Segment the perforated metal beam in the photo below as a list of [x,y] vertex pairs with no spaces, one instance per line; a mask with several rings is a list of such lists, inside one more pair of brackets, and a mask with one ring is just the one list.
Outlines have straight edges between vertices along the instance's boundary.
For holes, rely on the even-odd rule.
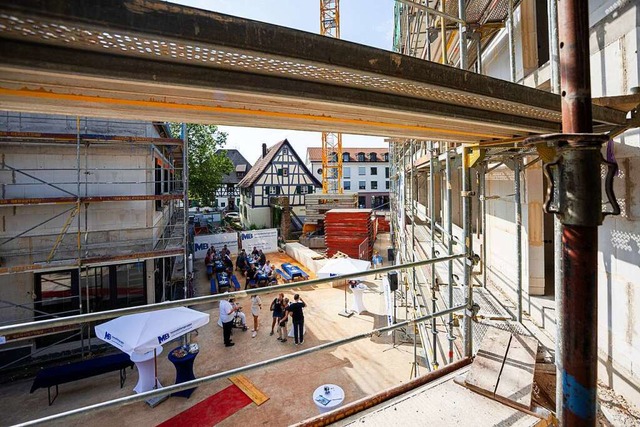
[[[560,130],[559,96],[445,66],[369,47],[267,24],[161,2],[133,0],[83,2],[55,0],[49,1],[26,0],[21,2],[0,2],[0,48],[4,55],[0,68],[0,108],[7,110],[62,113],[121,118],[134,116],[146,120],[169,120],[236,125],[314,130],[334,129],[342,132],[402,137],[428,138],[462,142],[494,141]],[[624,112],[597,107],[594,111],[595,122],[610,126],[625,123]]]

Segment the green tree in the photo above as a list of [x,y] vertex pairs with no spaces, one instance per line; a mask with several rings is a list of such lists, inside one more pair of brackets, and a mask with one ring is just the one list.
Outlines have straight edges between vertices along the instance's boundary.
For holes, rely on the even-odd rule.
[[[233,171],[233,164],[224,151],[219,151],[226,143],[227,134],[218,130],[216,125],[187,124],[186,129],[188,145],[188,171],[189,199],[198,201],[204,206],[212,206],[215,199],[215,191],[221,184],[222,178]],[[171,123],[172,134],[177,137],[181,136],[182,125],[178,123]]]

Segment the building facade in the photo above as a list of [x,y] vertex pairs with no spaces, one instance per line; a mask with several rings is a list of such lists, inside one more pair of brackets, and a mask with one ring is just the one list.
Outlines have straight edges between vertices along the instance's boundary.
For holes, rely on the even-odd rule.
[[[385,148],[353,148],[343,148],[343,178],[342,182],[344,193],[349,194],[357,193],[358,197],[358,207],[387,210],[389,209],[390,171],[389,162],[389,150]],[[322,180],[322,149],[317,147],[309,147],[307,151],[306,163],[316,179]]]
[[241,220],[244,227],[269,227],[273,225],[270,204],[271,198],[287,196],[289,200],[289,205],[294,214],[299,217],[304,215],[305,195],[317,192],[321,188],[321,184],[308,169],[288,141],[286,139],[269,148],[263,143],[261,156],[248,173],[238,184],[241,192],[240,203]]
[[[0,232],[0,298],[3,302],[0,312],[0,323],[18,323],[153,303],[170,297],[165,291],[165,285],[170,282],[175,259],[184,254],[181,168],[182,160],[182,140],[170,138],[168,126],[144,122],[103,120],[6,112],[0,116],[0,150],[3,160],[0,170],[0,185],[2,192],[0,215],[4,227]],[[14,362],[35,352],[40,355],[77,350],[94,334],[90,329],[73,326],[32,339],[27,336],[9,337],[0,350],[0,365]]]
[[234,149],[219,150],[224,152],[234,165],[234,170],[230,173],[224,176],[216,192],[215,199],[216,207],[221,210],[233,211],[237,210],[240,205],[240,189],[238,185],[241,180],[245,177],[251,168],[251,165],[238,150]]
[[[543,164],[535,156],[516,155],[501,161],[482,159],[473,169],[472,193],[483,197],[472,199],[473,252],[482,258],[481,267],[476,268],[473,280],[497,290],[504,306],[521,310],[548,335],[556,337],[555,275],[558,259],[554,252],[555,238],[553,215],[542,211],[547,185],[544,181]],[[614,180],[614,191],[621,208],[621,215],[606,218],[598,231],[598,378],[633,403],[640,406],[640,324],[637,320],[640,312],[640,186],[632,184],[640,169],[640,131],[636,128],[620,134],[603,153],[618,164],[620,171]],[[397,145],[397,175],[394,196],[400,207],[396,220],[399,225],[396,246],[400,247],[412,238],[408,219],[413,215],[416,223],[434,221],[445,233],[450,222],[454,248],[463,238],[461,200],[461,156],[454,143],[451,147],[427,140]],[[629,1],[597,0],[589,2],[591,90],[594,104],[609,105],[628,111],[624,106],[615,104],[614,99],[630,95],[636,106],[640,72],[638,48],[640,38],[639,3]],[[509,48],[509,31],[497,27],[491,37],[482,36],[483,46],[469,51],[469,68],[487,75],[548,91],[554,90],[550,42],[548,2],[522,1],[514,11],[513,49]],[[427,51],[423,36],[418,47],[412,44],[412,29],[402,4],[397,9],[396,49],[406,54],[425,57]],[[431,45],[432,61],[440,61],[442,53],[437,39]],[[445,253],[447,236],[435,244],[439,253]],[[450,65],[459,66],[459,59],[454,52],[447,60]],[[450,153],[450,179],[446,178],[446,152]],[[434,190],[433,207],[429,199],[429,188],[432,181]],[[400,164],[414,164],[412,171],[403,171]],[[520,198],[516,200],[516,179],[520,188]],[[482,60],[476,62],[474,57],[479,50]],[[432,155],[438,156],[430,168],[429,162]],[[446,276],[440,277],[441,283],[449,282]]]

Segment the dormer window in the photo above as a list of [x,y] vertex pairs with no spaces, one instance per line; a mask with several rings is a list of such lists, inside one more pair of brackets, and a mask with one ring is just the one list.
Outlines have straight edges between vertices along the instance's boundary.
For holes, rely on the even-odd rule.
[[350,156],[348,152],[347,153],[343,152],[342,157],[343,162],[348,162],[350,158]]
[[369,155],[369,157],[370,161],[374,162],[377,161],[377,154],[375,152],[371,152]]
[[357,154],[357,158],[359,162],[364,162],[365,160],[365,153],[361,152]]

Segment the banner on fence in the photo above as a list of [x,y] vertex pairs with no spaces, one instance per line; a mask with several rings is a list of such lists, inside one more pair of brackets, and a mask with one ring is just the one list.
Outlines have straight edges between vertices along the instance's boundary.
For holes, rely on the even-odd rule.
[[254,248],[261,249],[266,253],[275,252],[278,250],[278,236],[277,229],[273,228],[274,229],[252,230],[239,233],[240,234],[242,247],[249,254]]
[[233,255],[239,252],[238,245],[237,233],[233,232],[234,233],[225,233],[205,235],[197,235],[194,239],[194,250],[196,259],[204,259],[209,248],[213,246],[216,250],[220,250],[225,244]]

